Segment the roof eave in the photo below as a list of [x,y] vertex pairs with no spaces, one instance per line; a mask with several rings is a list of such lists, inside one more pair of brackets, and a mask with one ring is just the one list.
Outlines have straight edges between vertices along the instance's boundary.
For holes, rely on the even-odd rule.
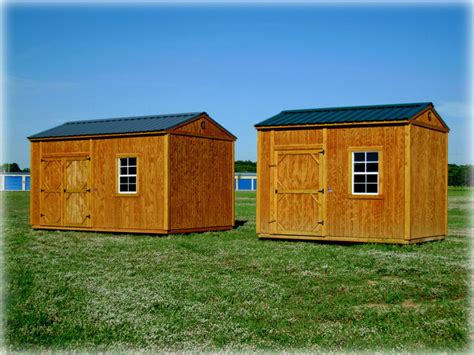
[[50,136],[40,137],[30,136],[26,138],[32,142],[37,141],[41,141],[45,140],[49,141],[54,140],[75,139],[98,138],[102,138],[125,137],[135,136],[152,135],[163,135],[168,133],[167,130],[160,130],[156,131],[142,131],[132,132],[118,133],[96,134],[72,135],[54,136]]
[[373,121],[357,121],[351,122],[329,123],[319,123],[297,124],[271,125],[261,125],[257,124],[254,126],[257,130],[262,129],[266,129],[291,127],[304,128],[328,127],[351,126],[366,126],[389,125],[401,125],[408,124],[409,119],[401,119],[399,120]]

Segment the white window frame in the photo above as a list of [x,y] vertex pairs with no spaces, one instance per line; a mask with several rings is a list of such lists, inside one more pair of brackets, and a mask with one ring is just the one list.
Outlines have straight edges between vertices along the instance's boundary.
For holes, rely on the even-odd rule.
[[[352,195],[357,195],[357,196],[361,195],[376,196],[380,195],[380,165],[381,155],[379,150],[364,150],[362,151],[352,151],[352,156],[351,183]],[[363,176],[372,175],[377,175],[377,180],[376,184],[377,186],[377,193],[369,192],[355,192],[354,189],[355,185],[354,178],[355,175],[365,175]],[[359,163],[364,163],[366,167],[367,163],[375,163],[375,161],[367,161],[367,153],[377,153],[377,159],[376,163],[378,164],[377,172],[355,172],[355,153],[364,153],[365,155],[364,161],[356,162]],[[367,186],[367,182],[365,182],[364,185]],[[370,184],[375,184],[374,182]]]
[[[134,195],[138,194],[138,157],[133,155],[125,156],[118,156],[117,159],[117,193],[121,195]],[[121,191],[121,177],[135,177],[135,185],[136,187],[135,191]],[[136,169],[136,173],[134,174],[122,174],[121,172],[121,168],[126,167],[121,165],[121,159],[129,159],[130,158],[135,158],[136,164],[134,165],[129,165],[127,160],[127,166],[126,164],[127,169],[130,167],[135,167]],[[130,183],[127,183],[128,186],[130,186]]]

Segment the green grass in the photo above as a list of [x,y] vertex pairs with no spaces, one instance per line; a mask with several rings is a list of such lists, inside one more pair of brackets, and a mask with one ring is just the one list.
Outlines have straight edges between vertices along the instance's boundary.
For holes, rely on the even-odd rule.
[[469,342],[468,317],[470,206],[472,190],[451,189],[450,196],[450,227],[457,232],[443,241],[408,246],[369,244],[339,244],[258,240],[255,234],[255,194],[243,192],[236,196],[236,218],[246,223],[233,231],[161,237],[94,233],[34,231],[28,225],[28,193],[2,193],[5,200],[4,253],[6,260],[6,344],[10,350],[165,350],[358,350],[466,350]]

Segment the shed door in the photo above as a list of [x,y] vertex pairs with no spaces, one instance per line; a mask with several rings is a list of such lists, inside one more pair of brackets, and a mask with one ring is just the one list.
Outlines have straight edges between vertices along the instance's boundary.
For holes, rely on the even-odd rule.
[[323,236],[323,228],[322,214],[324,193],[322,183],[322,177],[323,157],[322,150],[284,150],[276,152],[275,201],[275,228],[277,234]]
[[89,158],[65,158],[64,165],[64,226],[77,226],[86,227],[90,226],[90,207],[89,198],[90,200],[89,169],[90,162]]
[[40,205],[40,225],[46,225],[57,226],[62,225],[62,188],[62,158],[41,159],[41,185],[40,192],[41,190]]

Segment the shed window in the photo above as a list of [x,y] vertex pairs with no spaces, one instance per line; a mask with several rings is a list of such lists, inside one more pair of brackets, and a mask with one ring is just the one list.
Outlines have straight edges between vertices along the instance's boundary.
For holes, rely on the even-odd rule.
[[364,152],[358,151],[356,152],[352,152],[352,194],[375,195],[379,194],[379,151],[368,151]]
[[137,193],[137,157],[119,157],[118,160],[118,192],[122,194],[128,194]]

